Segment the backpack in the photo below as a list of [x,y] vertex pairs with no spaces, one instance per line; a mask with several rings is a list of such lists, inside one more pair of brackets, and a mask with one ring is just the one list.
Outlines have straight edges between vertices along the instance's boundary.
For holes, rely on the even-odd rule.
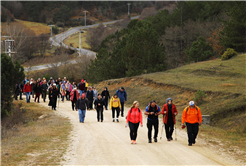
[[[187,117],[187,114],[189,107],[188,105],[186,110],[186,117]],[[195,106],[196,110],[197,110],[197,113],[198,113],[198,110],[197,107]],[[198,114],[197,115],[198,115]]]
[[[132,113],[132,109],[131,107],[130,113]],[[140,113],[140,109],[138,108],[139,113]]]

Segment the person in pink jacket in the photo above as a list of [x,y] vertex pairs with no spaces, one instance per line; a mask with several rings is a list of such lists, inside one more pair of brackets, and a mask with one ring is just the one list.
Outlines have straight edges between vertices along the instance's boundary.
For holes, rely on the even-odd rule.
[[74,106],[76,111],[77,107],[76,109],[76,103],[79,98],[79,93],[77,89],[78,88],[74,88],[70,93],[71,101],[72,105],[72,109],[74,112]]
[[66,99],[69,100],[70,100],[70,94],[73,89],[71,83],[68,81],[67,80],[66,87]]
[[131,144],[136,144],[137,132],[139,125],[140,122],[141,126],[142,127],[143,127],[142,118],[142,113],[140,108],[139,107],[139,103],[138,101],[134,101],[133,104],[129,110],[127,115],[126,126],[126,128],[129,123],[130,132]]

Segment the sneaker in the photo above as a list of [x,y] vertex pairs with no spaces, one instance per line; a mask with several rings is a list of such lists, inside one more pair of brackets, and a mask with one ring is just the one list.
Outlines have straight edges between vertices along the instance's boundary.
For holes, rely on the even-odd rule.
[[134,139],[133,144],[137,144],[135,140]]
[[114,118],[113,121],[114,122],[115,122]]
[[148,143],[152,143],[151,139],[150,141],[149,139]]
[[118,121],[120,120],[116,119],[117,122],[120,122]]
[[124,117],[124,115],[121,115],[121,117]]
[[135,141],[131,140],[131,144],[135,143],[133,142]]
[[192,143],[189,143],[188,146],[192,146]]
[[154,142],[157,142],[157,138],[154,138]]
[[191,144],[195,144],[197,142],[195,141]]
[[168,138],[167,141],[170,141],[170,138]]
[[172,136],[171,138],[170,136],[170,140],[173,140]]
[[103,122],[103,120],[100,121]]

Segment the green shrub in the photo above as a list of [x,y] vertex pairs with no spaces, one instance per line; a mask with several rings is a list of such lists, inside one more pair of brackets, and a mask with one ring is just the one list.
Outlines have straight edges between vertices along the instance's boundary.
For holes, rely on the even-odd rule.
[[59,28],[57,26],[53,26],[55,27],[52,27],[52,31],[54,34],[58,34],[59,32]]
[[198,37],[196,41],[195,40],[189,50],[185,50],[185,52],[188,57],[188,62],[193,61],[197,62],[206,60],[213,56],[214,56],[215,53],[213,49],[209,44],[209,42],[208,44],[203,36],[199,36],[201,37]]
[[195,94],[195,98],[192,99],[194,100],[196,104],[200,104],[204,101],[205,100],[203,99],[207,97],[205,93],[202,91],[198,90]]
[[227,48],[227,49],[224,53],[221,58],[221,60],[227,60],[237,55],[237,53],[234,49],[230,48]]

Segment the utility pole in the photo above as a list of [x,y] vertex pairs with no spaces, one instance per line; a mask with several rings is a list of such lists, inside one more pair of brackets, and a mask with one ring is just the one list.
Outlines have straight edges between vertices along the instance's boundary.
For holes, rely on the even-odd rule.
[[128,7],[128,17],[130,17],[130,8],[129,8],[131,4],[132,3],[127,3]]
[[47,25],[51,27],[51,39],[50,37],[51,45],[51,49],[52,47],[52,39],[53,41],[52,36],[52,27],[55,25]]
[[81,57],[81,33],[84,33],[84,31],[80,30],[79,33],[79,57]]
[[85,28],[86,26],[86,12],[88,11],[82,11],[85,12]]

